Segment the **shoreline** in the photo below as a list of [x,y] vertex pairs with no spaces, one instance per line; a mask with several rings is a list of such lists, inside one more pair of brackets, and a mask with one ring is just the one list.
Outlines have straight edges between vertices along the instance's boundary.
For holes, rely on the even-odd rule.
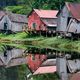
[[73,51],[80,52],[80,40],[73,41],[68,39],[59,38],[55,37],[49,37],[51,38],[42,37],[44,38],[40,37],[37,38],[35,37],[31,38],[21,39],[14,39],[16,40],[12,39],[14,40],[10,39],[6,39],[0,38],[0,42],[3,43],[12,44],[16,44],[29,45],[35,46],[43,48],[53,48],[51,49],[56,48],[63,50],[69,50]]

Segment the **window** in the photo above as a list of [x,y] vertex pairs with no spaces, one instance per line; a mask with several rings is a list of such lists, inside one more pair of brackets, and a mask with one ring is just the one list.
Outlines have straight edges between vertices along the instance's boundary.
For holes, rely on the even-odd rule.
[[34,29],[35,29],[37,25],[35,24],[37,23],[33,23],[32,25]]

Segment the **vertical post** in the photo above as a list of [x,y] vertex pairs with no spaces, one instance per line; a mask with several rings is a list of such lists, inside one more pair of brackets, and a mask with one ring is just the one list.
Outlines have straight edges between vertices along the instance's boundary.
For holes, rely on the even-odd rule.
[[79,39],[79,33],[78,35],[78,41]]
[[51,37],[53,37],[53,32],[51,30]]
[[56,33],[56,37],[58,38],[58,33]]
[[47,29],[46,31],[46,38],[47,36]]
[[40,31],[40,37],[41,35],[41,29]]

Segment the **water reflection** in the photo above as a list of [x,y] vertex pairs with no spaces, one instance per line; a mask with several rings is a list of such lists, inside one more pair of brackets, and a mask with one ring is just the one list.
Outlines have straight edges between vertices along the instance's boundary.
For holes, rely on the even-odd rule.
[[11,68],[0,67],[0,80],[26,80],[26,65],[19,65],[21,66],[9,67]]
[[48,66],[56,66],[56,57],[66,57],[68,59],[73,59],[80,58],[80,54],[76,52],[70,51],[61,50],[55,49],[45,48],[29,47],[29,46],[24,49],[13,47],[15,46],[1,45],[4,46],[0,48],[2,49],[0,52],[0,80],[26,80],[26,78],[31,74],[29,73],[33,73],[34,75],[34,73],[39,67]]
[[23,49],[19,49],[14,47],[8,46],[6,44],[6,48],[3,44],[4,48],[3,52],[0,53],[0,65],[8,67],[18,65],[23,62],[26,62],[26,60],[23,56],[24,54],[24,50]]

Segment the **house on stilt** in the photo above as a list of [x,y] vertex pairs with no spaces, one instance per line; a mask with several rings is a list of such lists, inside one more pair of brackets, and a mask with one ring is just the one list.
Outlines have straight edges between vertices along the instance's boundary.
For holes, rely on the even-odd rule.
[[43,33],[44,34],[49,33],[53,33],[51,34],[55,33],[57,25],[57,19],[56,14],[59,12],[56,10],[44,10],[38,9],[34,9],[29,13],[28,18],[28,31],[30,32],[42,34]]

